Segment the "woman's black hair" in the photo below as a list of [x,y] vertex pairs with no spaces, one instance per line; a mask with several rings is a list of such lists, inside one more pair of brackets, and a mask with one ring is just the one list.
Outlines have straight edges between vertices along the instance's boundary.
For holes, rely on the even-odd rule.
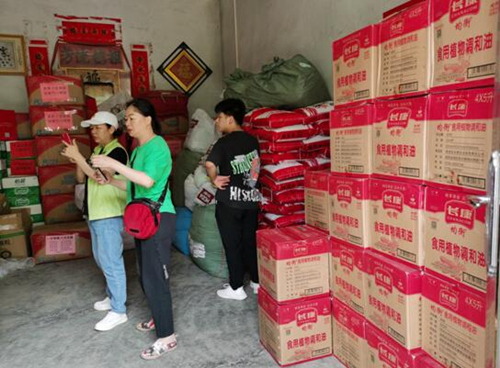
[[151,123],[153,131],[156,135],[161,135],[161,126],[157,118],[156,112],[154,106],[148,100],[140,98],[136,98],[126,103],[127,108],[131,106],[138,110],[140,114],[146,117],[151,117]]
[[[117,129],[116,127],[115,130],[112,135],[115,138],[117,138],[122,135],[123,131],[123,129],[120,125]],[[106,124],[108,128],[108,129],[112,127],[112,125],[108,124]]]

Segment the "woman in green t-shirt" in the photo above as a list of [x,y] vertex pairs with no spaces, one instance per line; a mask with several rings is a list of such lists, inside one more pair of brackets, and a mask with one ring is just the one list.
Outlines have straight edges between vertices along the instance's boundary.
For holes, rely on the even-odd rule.
[[[95,167],[108,168],[119,173],[128,179],[128,183],[109,178],[101,180],[101,184],[110,184],[127,191],[128,203],[132,198],[132,189],[131,182],[135,183],[135,198],[147,198],[158,201],[171,173],[172,165],[170,150],[164,139],[160,136],[161,130],[153,105],[149,101],[142,99],[135,99],[127,104],[126,115],[126,128],[129,135],[137,140],[139,145],[133,152],[131,158],[131,168],[109,157],[100,155],[92,157],[92,162]],[[158,231],[154,236],[146,240],[135,240],[141,285],[149,304],[152,316],[152,320],[136,325],[140,331],[156,330],[157,339],[155,343],[140,354],[142,358],[148,360],[157,358],[177,347],[177,341],[174,332],[171,294],[169,284],[170,246],[175,233],[175,211],[172,202],[169,188],[161,209],[161,219]]]

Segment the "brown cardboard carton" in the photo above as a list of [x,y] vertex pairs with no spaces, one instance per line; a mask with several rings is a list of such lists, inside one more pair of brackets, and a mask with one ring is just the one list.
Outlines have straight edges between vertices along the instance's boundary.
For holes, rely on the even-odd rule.
[[5,259],[8,258],[25,258],[29,256],[28,247],[28,235],[31,225],[31,220],[27,211],[19,210],[13,210],[14,213],[4,215],[0,215],[0,257]]
[[257,232],[257,248],[260,286],[279,303],[329,294],[329,252],[328,235],[307,225],[301,225],[278,229],[261,230]]
[[365,314],[367,319],[406,349],[411,350],[421,348],[421,272],[418,267],[407,265],[372,251],[367,251],[365,256],[367,273],[366,278],[367,305]]
[[2,215],[10,213],[10,207],[6,197],[5,194],[1,193],[0,194],[0,215]]
[[314,227],[329,233],[329,219],[330,213],[329,202],[329,178],[330,174],[329,171],[320,171],[306,170],[305,177],[305,220],[306,224]]
[[330,286],[332,295],[361,315],[365,314],[367,294],[365,288],[366,269],[365,268],[365,252],[364,248],[357,247],[331,236],[330,241],[331,249]]
[[41,195],[64,194],[74,194],[76,183],[77,185],[76,170],[76,166],[73,164],[67,164],[65,165],[60,165],[40,167],[38,171],[38,175],[40,183],[40,187]]
[[368,361],[368,347],[365,335],[366,322],[365,318],[354,311],[338,300],[333,298],[333,353],[336,358],[347,367],[352,368],[363,368],[367,367]]
[[84,105],[85,102],[82,83],[81,79],[62,76],[28,76],[26,80],[28,92],[29,104],[31,106],[66,105]]
[[[71,163],[67,157],[61,155],[61,152],[64,147],[60,136],[36,136],[35,141],[37,156],[37,163],[39,167],[46,166],[67,164]],[[90,157],[91,152],[90,145],[90,138],[86,135],[73,135],[71,139],[75,139],[81,154],[85,157]]]
[[261,289],[258,294],[259,308],[259,333],[261,343],[276,361],[282,366],[286,366],[316,359],[331,355],[332,351],[331,302],[329,297],[316,298],[293,302],[285,305],[279,305],[271,296]]
[[83,220],[82,213],[76,206],[74,193],[62,194],[46,195],[42,196],[42,205],[45,222],[47,225],[59,223],[71,222],[75,222]]
[[34,228],[31,238],[31,243],[33,254],[37,264],[41,263],[68,260],[90,257],[92,253],[90,233],[86,222],[77,222],[75,223],[70,223],[41,226]]
[[433,273],[426,273],[423,278],[422,292],[423,296],[423,350],[447,368],[459,367],[464,368],[494,368],[495,344],[495,316],[495,280],[489,279],[488,284],[488,292],[484,293],[459,283],[439,277]]

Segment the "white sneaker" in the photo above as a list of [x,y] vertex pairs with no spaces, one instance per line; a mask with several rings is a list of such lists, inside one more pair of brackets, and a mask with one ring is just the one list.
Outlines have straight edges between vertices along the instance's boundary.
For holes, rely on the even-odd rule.
[[229,284],[224,284],[222,289],[218,290],[217,293],[218,296],[225,299],[242,300],[246,299],[247,295],[242,286],[236,290],[233,290]]
[[100,301],[94,303],[94,309],[98,311],[106,311],[111,310],[111,302],[108,296],[104,300]]
[[252,290],[253,290],[253,294],[258,294],[258,289],[259,291],[260,285],[257,283],[253,283],[255,282],[250,281],[250,284],[249,284]]
[[110,311],[112,312],[108,312],[106,316],[94,326],[95,330],[105,332],[103,331],[108,331],[121,324],[127,322],[128,319],[126,314],[120,314]]

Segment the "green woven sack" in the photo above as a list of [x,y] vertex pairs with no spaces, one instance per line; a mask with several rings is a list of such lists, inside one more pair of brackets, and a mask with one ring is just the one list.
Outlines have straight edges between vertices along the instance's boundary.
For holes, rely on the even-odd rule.
[[263,66],[261,73],[255,74],[236,69],[234,73],[224,79],[227,87],[224,93],[224,98],[238,98],[244,101],[248,109],[252,109],[260,107],[274,107],[282,109],[293,109],[303,107],[330,100],[331,96],[323,79],[315,66],[302,55],[296,55],[289,60],[285,60],[277,58],[271,63]]
[[215,217],[215,205],[203,206],[195,205],[192,215],[191,227],[189,233],[190,251],[191,257],[196,265],[209,274],[215,277],[222,278],[228,278],[228,272],[225,253],[219,232]]
[[188,175],[194,172],[204,154],[191,151],[185,148],[181,150],[176,159],[174,170],[172,176],[173,176],[172,191],[172,199],[174,206],[179,207],[185,207],[184,182]]

